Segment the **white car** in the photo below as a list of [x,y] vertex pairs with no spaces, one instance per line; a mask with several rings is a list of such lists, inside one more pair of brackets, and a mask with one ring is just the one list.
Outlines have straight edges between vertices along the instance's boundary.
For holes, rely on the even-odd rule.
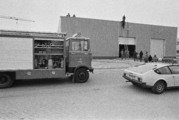
[[128,81],[133,83],[133,85],[141,86],[145,88],[151,88],[154,93],[159,94],[163,93],[166,88],[175,87],[179,86],[179,66],[178,64],[174,64],[158,63],[146,63],[146,64],[135,67],[132,67],[124,70],[123,77],[128,80]]

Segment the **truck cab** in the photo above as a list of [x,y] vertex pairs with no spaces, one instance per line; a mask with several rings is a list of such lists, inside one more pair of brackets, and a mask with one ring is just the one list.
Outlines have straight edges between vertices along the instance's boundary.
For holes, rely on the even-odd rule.
[[76,33],[78,34],[75,34],[71,37],[67,39],[66,40],[66,59],[66,69],[68,73],[72,74],[74,83],[75,82],[80,82],[82,83],[87,81],[89,77],[89,72],[93,72],[92,63],[91,65],[92,59],[92,54],[90,48],[90,39],[82,36],[80,33]]

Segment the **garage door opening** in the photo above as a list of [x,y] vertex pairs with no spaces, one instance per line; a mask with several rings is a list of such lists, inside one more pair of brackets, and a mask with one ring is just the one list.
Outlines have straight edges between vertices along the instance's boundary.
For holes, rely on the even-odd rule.
[[[135,50],[136,48],[136,46],[134,45],[127,45],[129,53],[129,58],[132,58]],[[124,52],[125,48],[125,45],[119,44],[119,58],[121,58],[121,51],[123,50]]]
[[121,51],[123,50],[127,50],[128,48],[129,54],[129,58],[132,58],[135,50],[136,49],[136,45],[135,42],[136,44],[136,39],[134,38],[120,37],[119,38],[118,42],[119,44],[119,56],[121,59]]

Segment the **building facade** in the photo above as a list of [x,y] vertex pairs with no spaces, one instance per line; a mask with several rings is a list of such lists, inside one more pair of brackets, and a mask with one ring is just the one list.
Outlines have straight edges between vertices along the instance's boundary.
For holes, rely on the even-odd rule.
[[58,32],[63,32],[67,33],[67,37],[72,35],[76,33],[81,33],[83,36],[88,37],[91,39],[91,49],[94,58],[115,58],[120,57],[120,54],[121,50],[125,50],[126,49],[130,52],[130,56],[132,57],[135,50],[138,54],[142,50],[144,54],[147,52],[152,55],[153,57],[156,53],[157,57],[161,58],[165,56],[176,56],[177,27],[158,26],[154,25],[150,25],[126,22],[124,29],[121,25],[121,22],[119,21],[100,20],[74,17],[69,17],[61,16],[60,19]]

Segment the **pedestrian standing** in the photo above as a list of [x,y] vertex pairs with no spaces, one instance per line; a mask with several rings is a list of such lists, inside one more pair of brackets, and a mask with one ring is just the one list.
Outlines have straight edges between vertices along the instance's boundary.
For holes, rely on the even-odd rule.
[[134,57],[134,61],[137,61],[137,54],[138,54],[135,50],[133,55]]
[[124,57],[126,60],[127,56],[127,50],[124,50]]
[[155,62],[159,61],[158,60],[157,55],[156,57],[156,53],[153,57],[152,61]]
[[142,63],[143,53],[141,50],[139,54],[140,59],[140,63],[141,61]]
[[150,62],[152,62],[152,56],[150,54],[148,60]]
[[123,48],[120,53],[121,53],[121,58],[123,61],[124,55],[124,53]]
[[148,52],[146,52],[144,60],[145,60],[145,63],[149,62],[148,61],[148,56],[149,58]]
[[126,58],[129,59],[129,50],[126,50]]

